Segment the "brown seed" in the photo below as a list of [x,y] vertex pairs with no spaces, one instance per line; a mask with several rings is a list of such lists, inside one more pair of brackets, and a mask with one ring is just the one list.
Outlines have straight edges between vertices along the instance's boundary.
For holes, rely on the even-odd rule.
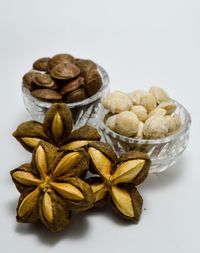
[[50,73],[53,78],[57,79],[66,80],[74,78],[80,74],[80,70],[76,65],[69,63],[61,63],[57,65],[51,70],[51,72]]
[[91,96],[93,95],[101,88],[102,84],[102,80],[100,75],[96,69],[94,69],[92,70],[86,74],[85,79],[85,87],[86,93],[89,95],[87,96]]
[[37,60],[33,63],[33,69],[40,71],[47,71],[48,69],[48,64],[50,60],[50,58],[48,57],[45,57],[41,58]]
[[50,71],[57,65],[61,63],[70,63],[74,64],[75,62],[75,60],[73,56],[69,54],[58,54],[54,56],[50,59],[48,66],[48,70]]
[[71,103],[81,101],[87,98],[87,96],[84,89],[80,88],[82,89],[78,89],[70,93],[66,96],[65,101],[67,103]]
[[78,77],[73,80],[69,82],[64,85],[63,86],[60,92],[61,95],[66,95],[68,93],[73,91],[77,89],[82,85],[84,84],[84,78],[82,77]]
[[35,76],[37,73],[38,72],[31,71],[27,73],[23,76],[23,84],[27,89],[32,90],[35,88],[34,80]]
[[54,81],[49,74],[36,73],[34,80],[34,83],[38,86],[46,88],[50,88],[54,86],[55,86],[55,82]]
[[38,89],[33,91],[32,90],[31,95],[41,100],[48,100],[53,102],[54,101],[58,101],[62,99],[62,97],[59,93],[54,90],[48,89]]
[[76,63],[75,64],[80,68],[81,74],[81,75],[85,77],[86,74],[90,71],[94,69],[96,70],[97,66],[93,61],[84,59],[76,59]]

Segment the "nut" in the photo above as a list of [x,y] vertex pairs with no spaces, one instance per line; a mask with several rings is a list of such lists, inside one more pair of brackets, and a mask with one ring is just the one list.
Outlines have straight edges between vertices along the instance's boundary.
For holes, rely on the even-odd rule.
[[139,123],[138,117],[132,112],[128,111],[124,111],[124,112],[119,113],[116,117],[115,129],[117,133],[122,134],[120,135],[129,136],[127,137],[133,136],[137,133],[138,129]]
[[127,94],[124,93],[120,91],[114,91],[108,95],[103,99],[102,103],[106,109],[107,109],[113,113],[119,113],[121,112],[130,110],[132,103],[130,99]]
[[166,110],[168,115],[172,114],[176,109],[176,105],[172,102],[161,102],[158,106],[158,108],[161,108]]
[[53,68],[50,73],[53,78],[61,80],[66,80],[74,78],[80,74],[80,70],[76,65],[69,63],[60,63]]
[[118,115],[112,115],[114,116],[110,116],[106,121],[105,125],[112,130],[115,131],[115,127],[117,116]]
[[41,58],[37,60],[33,63],[33,69],[40,71],[48,71],[48,66],[50,59],[49,57],[45,57]]
[[146,91],[140,90],[136,90],[128,94],[134,106],[135,105],[140,105],[141,101],[140,103],[141,100],[141,97],[146,94]]
[[160,115],[164,116],[168,113],[167,112],[165,109],[161,108],[157,108],[159,107],[156,108],[149,113],[147,118],[151,118],[149,117],[156,115]]
[[177,115],[173,116],[167,115],[165,118],[166,122],[167,120],[168,126],[168,131],[170,135],[172,133],[179,129],[181,124],[180,117]]
[[138,138],[142,138],[143,137],[143,133],[144,123],[141,121],[139,121],[138,130],[136,137]]
[[47,100],[56,102],[61,100],[62,98],[62,97],[57,91],[49,89],[37,89],[33,91],[32,90],[31,95],[41,100]]
[[166,121],[164,116],[160,115],[156,115],[154,116],[150,116],[152,117],[148,118],[144,124],[143,133],[146,138],[151,139],[161,138],[166,136],[168,132],[168,125],[167,121]]
[[169,102],[171,100],[167,93],[161,88],[159,87],[154,86],[150,88],[149,91],[156,99],[156,101],[159,105],[162,102]]
[[139,105],[135,105],[131,107],[131,111],[136,114],[139,120],[143,122],[147,119],[147,111],[144,106]]
[[156,106],[157,106],[155,97],[150,93],[147,92],[141,96],[140,100],[140,104],[144,106],[146,108],[147,112],[149,112],[156,108]]

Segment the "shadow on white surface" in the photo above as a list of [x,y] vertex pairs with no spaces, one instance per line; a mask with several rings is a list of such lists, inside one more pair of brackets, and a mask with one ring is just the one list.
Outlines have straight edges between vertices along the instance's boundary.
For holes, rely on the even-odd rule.
[[145,191],[148,190],[148,191],[161,189],[162,188],[169,187],[174,184],[179,180],[184,177],[184,174],[186,169],[185,162],[187,158],[183,156],[181,156],[175,164],[171,167],[161,173],[149,174],[148,178],[145,181],[145,182],[140,185],[140,188]]

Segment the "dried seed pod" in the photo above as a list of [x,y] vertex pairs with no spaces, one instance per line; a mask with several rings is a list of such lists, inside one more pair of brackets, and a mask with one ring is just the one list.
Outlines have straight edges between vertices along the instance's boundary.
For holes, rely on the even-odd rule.
[[40,71],[48,71],[48,66],[50,59],[49,57],[42,57],[44,58],[40,58],[33,63],[33,69]]
[[34,121],[28,121],[30,122],[25,122],[19,125],[13,135],[22,145],[26,150],[31,151],[36,147],[41,140],[49,141],[49,140],[48,136],[44,133],[42,124],[38,122]]
[[108,199],[109,193],[107,188],[105,184],[100,177],[93,177],[86,179],[86,182],[91,185],[92,190],[95,197],[94,206],[97,207],[101,207],[105,206],[106,203]]
[[112,189],[112,195],[111,204],[114,211],[115,211],[124,218],[132,221],[136,223],[139,221],[142,210],[143,201],[142,197],[135,187],[129,184],[128,185],[118,186],[113,186]]
[[100,75],[96,69],[92,69],[90,72],[89,70],[85,76],[85,86],[84,84],[85,90],[86,92],[89,97],[93,95],[98,92],[102,85],[102,80]]
[[111,115],[113,116],[108,117],[105,123],[106,126],[112,130],[115,131],[115,125],[116,123],[117,115]]
[[166,110],[168,115],[172,114],[176,109],[176,105],[172,102],[161,102],[158,106],[158,108],[161,108]]
[[27,222],[31,223],[36,222],[39,220],[46,225],[48,229],[54,232],[60,231],[68,224],[70,215],[70,210],[80,210],[89,208],[93,205],[94,199],[94,195],[90,186],[85,182],[79,178],[79,174],[88,167],[88,161],[86,151],[67,152],[58,152],[56,148],[52,145],[41,141],[33,152],[32,163],[28,166],[23,166],[11,171],[12,178],[18,189],[20,189],[21,195],[17,210],[17,220],[21,222]]
[[50,59],[50,60],[48,64],[48,71],[50,71],[57,65],[61,63],[69,63],[74,64],[75,62],[75,60],[73,56],[69,54],[58,54],[54,56]]
[[146,138],[151,139],[162,138],[166,136],[168,132],[168,126],[167,121],[166,121],[164,116],[160,115],[154,115],[147,119],[145,123],[144,124],[143,133]]
[[61,63],[57,65],[50,71],[51,76],[56,79],[62,80],[66,80],[74,78],[80,74],[80,70],[76,65],[69,63]]
[[38,99],[45,101],[49,101],[56,102],[60,101],[62,98],[62,97],[57,91],[49,89],[35,89],[37,90],[33,90],[31,93],[32,96],[37,98]]
[[156,108],[157,105],[155,97],[151,94],[151,93],[147,92],[141,96],[140,100],[140,104],[146,108],[147,112],[149,112]]
[[132,103],[130,99],[127,94],[124,93],[120,91],[114,91],[105,97],[102,102],[103,106],[114,114],[115,113],[119,113],[121,112],[130,110]]
[[173,116],[167,115],[165,118],[165,119],[167,122],[168,126],[168,130],[169,134],[170,134],[176,131],[180,128],[181,124],[180,117],[177,115]]
[[90,126],[85,125],[85,126],[82,127],[73,131],[69,136],[67,140],[67,144],[64,145],[60,148],[63,149],[68,150],[72,150],[78,148],[83,147],[87,145],[91,142],[93,141],[100,140],[101,137],[96,129]]
[[70,93],[65,97],[64,101],[67,103],[72,103],[81,101],[88,98],[87,94],[86,94],[84,89],[82,88],[75,90]]
[[145,121],[147,118],[147,111],[144,106],[139,105],[135,105],[131,107],[131,111],[136,114],[139,120],[143,122],[145,122]]
[[120,113],[116,116],[115,131],[118,133],[125,136],[133,136],[137,133],[138,129],[139,121],[137,116],[133,112],[127,111],[125,111]]
[[159,87],[154,86],[150,88],[149,91],[156,99],[157,104],[160,104],[162,102],[169,102],[171,100],[168,94],[163,89]]
[[104,203],[105,199],[109,193],[112,206],[115,211],[125,218],[134,222],[138,221],[141,213],[142,203],[142,199],[140,195],[136,189],[133,185],[137,185],[144,181],[149,171],[150,164],[150,160],[148,156],[144,153],[138,152],[130,152],[121,156],[116,167],[109,158],[97,147],[92,146],[88,148],[88,153],[91,159],[93,165],[95,169],[101,177],[102,181],[98,178],[90,181],[88,180],[95,196],[95,201],[94,206],[98,205],[102,202]]
[[79,88],[83,85],[84,85],[84,78],[79,76],[79,77],[76,78],[71,81],[70,81],[63,85],[61,90],[60,93],[62,96],[67,94],[73,91],[74,91]]
[[23,76],[23,85],[28,89],[31,91],[35,89],[35,85],[34,80],[35,76],[37,73],[38,72],[31,71],[27,73]]
[[[125,153],[120,156],[118,160],[118,164],[122,164],[128,161],[137,161],[139,166],[139,163],[140,165],[142,160],[144,163],[142,168],[138,166],[135,167],[134,172],[136,176],[134,178],[132,182],[134,186],[135,185],[136,186],[140,184],[145,180],[148,175],[151,163],[150,157],[146,153],[140,152],[128,151],[130,152]],[[137,168],[137,172],[136,170]],[[138,170],[139,169],[141,170]]]
[[140,100],[141,102],[141,97],[147,94],[146,93],[146,92],[142,90],[136,90],[128,94],[128,95],[130,98],[134,106],[135,105],[139,105],[141,104]]
[[70,109],[63,104],[53,104],[50,110],[47,111],[45,117],[43,126],[45,132],[49,138],[53,140],[56,145],[58,146],[65,142],[67,140],[68,136],[71,132],[73,127],[72,115]]
[[37,86],[45,88],[51,88],[55,86],[55,82],[51,77],[49,74],[36,73],[34,78],[34,82]]
[[95,128],[89,126],[85,126],[75,130],[75,131],[71,132],[73,127],[72,123],[73,121],[71,112],[67,106],[63,103],[54,103],[51,107],[46,113],[45,118],[43,124],[35,121],[30,121],[22,123],[13,134],[13,135],[27,150],[32,151],[38,144],[42,140],[54,144],[54,146],[64,149],[72,150],[73,149],[82,147],[95,140],[99,140],[100,136]]

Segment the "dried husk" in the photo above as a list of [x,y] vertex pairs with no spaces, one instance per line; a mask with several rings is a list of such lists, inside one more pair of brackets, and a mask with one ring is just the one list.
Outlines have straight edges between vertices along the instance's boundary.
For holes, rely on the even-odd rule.
[[71,132],[73,127],[73,123],[72,116],[70,109],[63,104],[53,104],[49,110],[46,113],[43,125],[45,133],[46,133],[49,138],[53,140],[56,145],[59,146],[66,141],[68,136]]
[[33,150],[38,144],[41,140],[44,140],[48,142],[51,142],[47,135],[44,133],[43,126],[42,124],[36,121],[32,121],[32,120],[23,123],[19,125],[13,135],[22,145],[25,149],[31,152],[33,151]]
[[139,220],[141,215],[142,209],[143,201],[142,197],[134,186],[130,184],[123,184],[123,189],[125,189],[129,192],[132,204],[133,212],[134,212],[134,216],[132,217],[126,215],[121,212],[116,206],[113,200],[111,198],[111,203],[113,210],[119,214],[121,216],[126,219],[135,222],[133,223],[137,223]]
[[135,186],[139,185],[140,184],[145,180],[148,175],[151,163],[150,157],[145,153],[141,152],[130,151],[126,153],[121,155],[118,160],[118,163],[119,165],[127,161],[131,160],[135,160],[140,159],[145,161],[145,163],[142,169],[138,175],[132,180],[132,184]]

